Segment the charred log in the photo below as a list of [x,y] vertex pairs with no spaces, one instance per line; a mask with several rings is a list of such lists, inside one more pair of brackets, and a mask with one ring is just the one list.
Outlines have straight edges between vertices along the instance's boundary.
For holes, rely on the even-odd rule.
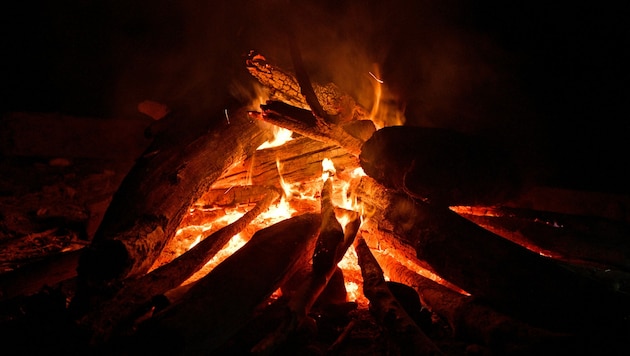
[[429,339],[408,314],[392,294],[385,281],[382,270],[365,242],[362,238],[358,238],[355,244],[355,250],[356,250],[363,277],[363,292],[370,301],[370,310],[375,316],[378,321],[383,324],[395,342],[399,354],[430,355],[441,355],[442,353],[436,345]]
[[310,111],[290,106],[281,102],[271,101],[264,105],[261,105],[262,113],[252,112],[250,113],[253,117],[284,128],[319,141],[331,143],[339,146],[345,149],[350,154],[357,156],[361,153],[361,147],[363,144],[363,140],[356,138],[344,130],[342,126],[335,124],[331,124],[315,117]]
[[448,320],[455,337],[485,345],[495,352],[502,354],[526,354],[555,353],[567,350],[573,340],[569,335],[556,333],[534,327],[499,312],[469,296],[459,294],[408,269],[391,256],[375,251],[374,255],[387,276],[392,280],[411,286],[419,293],[423,305],[433,312]]
[[154,141],[125,178],[113,199],[91,245],[86,250],[80,260],[78,271],[80,286],[72,306],[79,314],[93,303],[92,297],[100,298],[112,292],[123,279],[140,276],[149,269],[166,244],[173,236],[188,208],[233,164],[241,161],[267,139],[265,132],[258,124],[249,120],[243,110],[233,113],[230,125],[223,123],[192,141],[175,143],[167,139]]
[[[251,316],[254,309],[265,300],[289,278],[291,274],[307,264],[312,252],[321,221],[317,214],[305,214],[281,222],[257,232],[249,242],[195,284],[178,303],[168,308],[143,324],[139,332],[140,347],[147,347],[158,350],[162,347],[174,347],[183,354],[206,354],[219,347],[243,326]],[[169,334],[168,340],[158,340],[159,336]]]
[[229,240],[233,236],[242,230],[261,213],[266,210],[279,195],[276,191],[269,191],[265,198],[238,220],[208,236],[195,246],[169,263],[135,280],[127,280],[124,285],[112,299],[104,303],[87,316],[83,323],[93,331],[93,343],[101,343],[107,341],[116,329],[129,328],[132,322],[132,317],[139,314],[140,310],[150,304],[153,297],[160,295],[180,285],[208,262]]
[[454,205],[490,205],[502,202],[514,197],[522,188],[521,175],[515,162],[504,149],[484,140],[445,129],[401,126],[391,126],[378,130],[362,147],[360,157],[362,167],[367,174],[385,186],[403,191],[415,199],[445,206]]
[[414,247],[418,259],[425,262],[433,272],[502,312],[534,325],[553,330],[566,331],[601,323],[612,326],[620,324],[628,312],[628,303],[625,295],[609,290],[605,285],[576,273],[556,261],[543,257],[490,232],[447,209],[417,202],[403,196],[388,194],[386,190],[379,194],[369,194],[379,189],[370,186],[377,184],[373,179],[363,178],[358,193],[365,203],[373,202],[372,206],[384,208],[385,214],[379,216],[387,222],[380,223],[378,228],[392,231],[399,241]]

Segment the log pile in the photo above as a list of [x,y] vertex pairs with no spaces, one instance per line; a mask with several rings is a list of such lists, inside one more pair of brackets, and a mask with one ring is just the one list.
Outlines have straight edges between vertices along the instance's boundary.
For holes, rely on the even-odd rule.
[[[252,51],[245,62],[250,73],[271,91],[272,98],[257,111],[231,110],[227,121],[221,116],[207,130],[174,137],[168,127],[177,127],[176,113],[167,113],[162,131],[158,131],[111,195],[106,212],[85,247],[43,263],[2,275],[2,335],[28,352],[51,349],[71,353],[132,354],[156,352],[174,354],[296,354],[311,353],[358,354],[555,354],[561,352],[614,354],[619,347],[626,347],[630,313],[627,222],[590,217],[590,222],[569,213],[549,213],[515,204],[527,194],[516,162],[493,144],[447,130],[412,127],[387,127],[376,130],[365,109],[334,85],[311,84],[294,43],[291,47],[296,75],[268,63],[263,56]],[[352,277],[338,267],[345,254],[357,254],[366,306],[348,299],[343,281]],[[181,254],[168,255],[181,229],[211,221],[214,227],[202,232],[201,241]],[[253,223],[260,214],[284,199],[293,200],[294,216],[259,228]],[[239,232],[246,244],[193,282],[188,279],[200,270]],[[272,124],[294,131],[294,139],[279,147],[256,150],[270,135]],[[354,200],[354,212],[335,205],[332,196],[337,181],[350,183],[347,195]],[[286,192],[286,185],[303,185],[304,192],[318,199],[299,199]],[[29,342],[27,329],[41,335],[53,329],[60,331],[38,344]],[[331,159],[337,171],[321,183],[323,158]],[[232,223],[218,223],[233,208],[245,213]],[[368,175],[356,179],[349,174],[360,166]],[[342,214],[350,216],[347,225],[340,224]]]

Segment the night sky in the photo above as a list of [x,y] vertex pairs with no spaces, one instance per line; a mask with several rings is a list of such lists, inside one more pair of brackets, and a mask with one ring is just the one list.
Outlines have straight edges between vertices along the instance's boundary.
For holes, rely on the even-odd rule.
[[536,163],[546,184],[589,190],[629,192],[628,183],[629,92],[630,32],[623,10],[598,4],[564,6],[534,1],[499,2],[445,1],[252,1],[238,0],[218,2],[170,1],[87,1],[73,0],[60,2],[28,1],[5,5],[1,12],[3,61],[1,111],[15,110],[57,112],[98,118],[134,116],[138,101],[154,99],[198,118],[211,116],[229,101],[238,85],[251,79],[242,66],[242,56],[254,47],[282,66],[291,62],[286,47],[286,33],[291,28],[301,44],[307,66],[315,80],[331,80],[358,97],[364,97],[365,71],[377,62],[394,104],[405,109],[406,124],[451,128],[498,139]]

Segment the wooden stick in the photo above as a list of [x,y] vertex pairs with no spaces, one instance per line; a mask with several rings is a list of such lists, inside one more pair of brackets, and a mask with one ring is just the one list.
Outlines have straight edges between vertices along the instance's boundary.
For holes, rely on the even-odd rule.
[[249,113],[253,117],[290,130],[305,136],[319,141],[332,143],[338,145],[346,150],[353,155],[358,157],[361,152],[361,148],[363,141],[354,137],[344,130],[341,126],[327,123],[323,124],[315,118],[311,112],[306,110],[296,108],[280,102],[270,102],[261,106],[263,113],[253,112]]
[[[157,349],[175,344],[181,354],[207,354],[219,347],[243,326],[251,316],[254,309],[265,300],[287,280],[292,273],[306,265],[312,253],[321,221],[319,214],[304,214],[283,221],[257,232],[250,241],[192,286],[178,304],[173,305],[141,325],[137,335],[142,349],[149,348]],[[159,340],[156,336],[168,331],[168,340]]]
[[228,125],[222,117],[217,120],[217,126],[191,141],[174,142],[166,138],[162,139],[157,138],[125,178],[115,195],[91,244],[84,252],[79,262],[77,294],[72,302],[72,309],[79,315],[92,308],[102,300],[104,295],[110,294],[118,288],[121,281],[129,277],[137,277],[146,273],[169,240],[173,237],[188,208],[235,162],[243,160],[268,138],[269,133],[249,119],[244,109],[230,114],[231,119]]
[[370,310],[375,317],[388,331],[390,335],[395,341],[400,354],[417,355],[441,355],[442,353],[439,349],[422,331],[414,322],[404,309],[392,294],[387,285],[383,276],[383,272],[363,238],[359,236],[355,243],[355,251],[356,251],[363,278],[363,290],[365,295],[370,301]]
[[329,281],[337,269],[337,265],[354,240],[360,225],[360,219],[359,214],[355,213],[346,227],[343,238],[336,247],[331,247],[334,252],[334,258],[326,270],[312,270],[296,292],[292,295],[287,307],[286,317],[275,331],[262,340],[252,348],[252,352],[258,354],[268,354],[272,353],[281,345],[286,341],[288,337],[298,329],[307,316],[311,308],[327,285]]
[[272,202],[279,197],[279,193],[271,189],[264,198],[253,208],[235,222],[217,231],[209,236],[205,236],[203,240],[191,249],[167,264],[135,280],[127,280],[124,285],[113,298],[97,308],[81,322],[88,325],[94,333],[92,343],[98,343],[106,342],[111,336],[115,329],[128,327],[133,320],[129,320],[137,310],[149,303],[152,298],[178,286],[206,264],[229,240],[233,236],[242,230],[261,213],[268,209]]
[[505,353],[514,350],[527,351],[527,354],[534,354],[542,352],[550,352],[549,346],[557,346],[556,353],[571,340],[569,335],[557,333],[542,329],[536,328],[499,312],[479,302],[475,298],[457,293],[408,269],[391,256],[377,251],[373,251],[374,256],[390,279],[407,285],[415,289],[418,293],[424,306],[447,320],[454,332],[456,337],[482,343],[499,353]]

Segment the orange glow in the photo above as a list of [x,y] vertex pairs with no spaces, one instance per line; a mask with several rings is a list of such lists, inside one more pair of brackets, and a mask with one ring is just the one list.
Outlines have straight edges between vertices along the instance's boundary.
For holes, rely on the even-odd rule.
[[260,145],[256,150],[263,150],[261,149],[276,147],[281,146],[287,142],[293,139],[292,136],[293,132],[290,130],[282,128],[277,126],[273,126],[273,138],[271,141],[267,141]]

